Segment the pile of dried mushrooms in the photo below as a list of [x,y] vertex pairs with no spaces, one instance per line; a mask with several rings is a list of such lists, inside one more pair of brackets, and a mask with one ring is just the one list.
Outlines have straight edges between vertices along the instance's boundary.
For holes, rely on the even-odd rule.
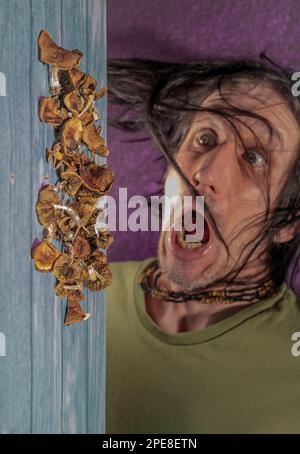
[[53,146],[46,149],[46,159],[55,168],[58,180],[55,184],[42,184],[35,207],[39,223],[44,227],[43,239],[33,242],[32,255],[36,270],[43,272],[52,272],[56,279],[55,292],[58,297],[67,299],[67,307],[64,324],[69,325],[87,319],[90,314],[84,312],[79,304],[86,299],[84,292],[85,288],[95,292],[103,289],[111,283],[112,276],[110,267],[106,260],[106,255],[102,250],[109,248],[113,238],[107,229],[98,231],[96,221],[100,211],[96,205],[99,198],[110,191],[114,178],[113,173],[104,165],[100,165],[95,162],[95,156],[107,157],[108,153],[104,139],[100,135],[101,127],[94,125],[100,118],[94,102],[106,94],[106,87],[96,91],[97,83],[92,76],[81,71],[78,66],[83,55],[78,49],[69,51],[55,44],[48,31],[42,30],[38,38],[39,59],[43,63],[49,65],[50,77],[50,96],[39,98],[39,120],[53,125],[55,140]]

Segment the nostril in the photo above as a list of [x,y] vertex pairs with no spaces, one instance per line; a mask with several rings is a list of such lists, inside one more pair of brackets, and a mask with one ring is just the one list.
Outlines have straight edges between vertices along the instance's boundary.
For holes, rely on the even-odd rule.
[[211,192],[215,193],[216,191],[214,186],[212,185],[209,186]]

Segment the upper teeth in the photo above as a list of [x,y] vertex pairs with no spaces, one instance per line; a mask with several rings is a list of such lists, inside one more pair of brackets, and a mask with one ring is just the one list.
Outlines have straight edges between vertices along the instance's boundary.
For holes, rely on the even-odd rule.
[[203,244],[201,241],[197,242],[189,242],[185,241],[185,235],[183,231],[179,231],[177,235],[178,243],[179,243],[181,247],[188,249],[195,249],[200,248]]

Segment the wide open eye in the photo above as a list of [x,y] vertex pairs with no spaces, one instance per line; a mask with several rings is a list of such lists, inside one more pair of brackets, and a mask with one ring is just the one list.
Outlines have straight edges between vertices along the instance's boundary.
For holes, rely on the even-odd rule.
[[208,130],[203,130],[198,134],[196,138],[197,144],[208,148],[212,148],[217,145],[217,138],[215,134],[212,131]]
[[254,149],[249,149],[244,153],[243,157],[248,161],[251,166],[256,167],[262,167],[266,164],[266,160],[263,154],[260,152]]

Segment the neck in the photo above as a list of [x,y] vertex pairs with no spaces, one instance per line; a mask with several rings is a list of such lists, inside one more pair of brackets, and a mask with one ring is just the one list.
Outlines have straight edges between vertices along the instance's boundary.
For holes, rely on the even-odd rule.
[[[173,333],[192,331],[198,331],[210,325],[218,322],[230,316],[248,306],[256,303],[249,301],[234,301],[229,304],[225,304],[221,302],[214,301],[209,304],[205,304],[198,300],[191,299],[180,303],[175,303],[159,298],[159,299],[149,293],[145,293],[145,300],[147,313],[158,326],[165,331]],[[167,277],[162,274],[158,278],[156,283],[158,288],[164,287],[171,291],[179,291],[178,286],[170,281]],[[155,283],[153,274],[150,278],[151,284]]]
[[236,302],[229,305],[225,305],[220,303],[204,304],[197,301],[191,301],[179,304],[160,300],[156,300],[148,294],[145,294],[145,300],[147,313],[160,328],[167,332],[173,333],[193,331],[197,331],[224,319],[230,316],[248,306],[255,303],[240,302]]

